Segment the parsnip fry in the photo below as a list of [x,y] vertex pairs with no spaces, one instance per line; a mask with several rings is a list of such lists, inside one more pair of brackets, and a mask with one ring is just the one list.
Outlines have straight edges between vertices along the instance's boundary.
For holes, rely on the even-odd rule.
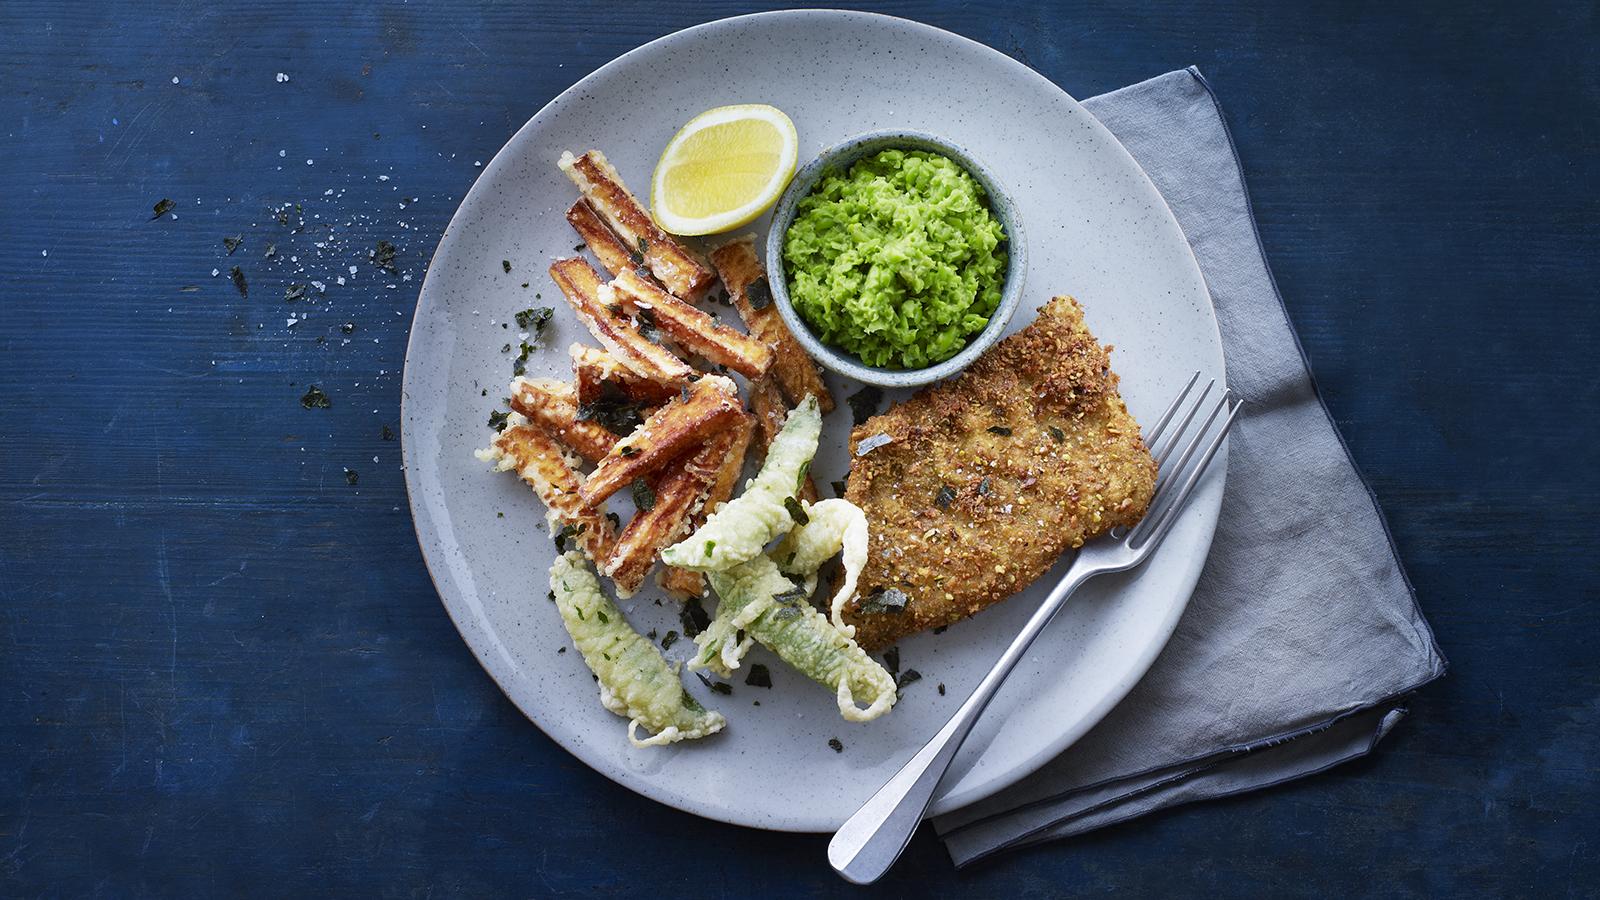
[[586,459],[594,461],[604,458],[620,437],[595,422],[579,420],[579,407],[573,385],[552,379],[518,377],[510,386],[510,407],[560,439]]
[[635,315],[648,321],[684,349],[753,379],[762,377],[773,364],[774,355],[770,346],[723,324],[707,313],[669,294],[653,281],[645,278],[630,270],[623,270],[611,283],[614,295]]
[[[711,259],[729,292],[729,297],[753,338],[772,347],[775,357],[771,372],[789,406],[797,405],[807,394],[817,397],[820,409],[825,414],[834,409],[834,402],[823,381],[818,367],[791,333],[770,299],[770,290],[765,283],[766,273],[756,253],[752,236],[747,235],[724,244],[712,251]],[[752,292],[751,285],[759,281],[763,283]]]
[[581,198],[567,212],[566,218],[584,242],[611,274],[615,275],[631,267],[630,251],[598,215],[588,200]]
[[608,383],[616,386],[631,401],[652,407],[665,402],[678,393],[678,388],[672,385],[642,377],[623,366],[613,355],[604,350],[574,343],[568,350],[572,358],[576,384],[576,400],[580,405],[593,403],[606,398],[605,387]]
[[650,215],[624,185],[617,171],[599,150],[590,150],[579,158],[565,151],[558,162],[559,166],[580,189],[595,211],[611,228],[624,245],[637,250],[649,271],[674,294],[692,303],[702,298],[715,282],[716,275],[690,252],[658,227]]
[[582,504],[580,494],[584,479],[577,470],[577,460],[551,435],[519,413],[511,412],[507,420],[507,427],[496,436],[489,448],[477,451],[478,459],[495,464],[498,471],[514,471],[532,488],[547,508],[547,519],[552,536],[558,538],[558,545],[572,538],[592,560],[603,561],[610,557],[616,537],[612,522],[601,513]]
[[619,536],[610,558],[602,568],[603,573],[612,579],[620,596],[630,596],[637,591],[655,562],[661,548],[678,540],[684,533],[703,504],[736,435],[737,429],[727,429],[718,433],[700,447],[689,451],[665,467],[664,473],[653,486],[651,503],[648,509],[641,509],[629,522]]
[[625,366],[642,377],[669,383],[685,382],[693,372],[688,365],[668,350],[643,336],[632,321],[623,315],[620,309],[608,309],[602,297],[603,283],[598,273],[582,257],[560,258],[550,266],[550,274],[562,291],[579,318],[596,338]]
[[674,399],[656,411],[635,431],[618,442],[584,482],[581,498],[585,506],[592,509],[634,480],[654,472],[692,447],[707,440],[719,429],[744,416],[734,382],[721,376],[704,376],[686,388],[683,396]]

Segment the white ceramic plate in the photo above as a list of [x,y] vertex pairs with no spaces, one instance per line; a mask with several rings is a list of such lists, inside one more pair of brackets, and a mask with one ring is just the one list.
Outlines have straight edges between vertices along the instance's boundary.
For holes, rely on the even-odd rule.
[[[541,506],[524,485],[472,458],[491,438],[485,419],[506,391],[516,328],[500,326],[517,310],[536,304],[556,307],[555,324],[527,374],[570,377],[566,345],[589,339],[544,271],[578,242],[562,217],[576,192],[554,164],[562,150],[603,149],[635,191],[645,191],[660,150],[684,121],[708,107],[736,103],[769,102],[789,113],[799,130],[802,160],[855,133],[894,126],[933,132],[965,146],[996,173],[1019,204],[1030,242],[1027,294],[1011,328],[1021,328],[1053,293],[1079,297],[1096,336],[1112,344],[1125,398],[1140,421],[1152,421],[1195,369],[1221,379],[1224,362],[1207,290],[1183,236],[1160,195],[1119,143],[1065,92],[1004,54],[945,31],[886,16],[806,10],[727,19],[676,33],[630,52],[583,79],[528,121],[489,164],[443,235],[420,294],[404,374],[403,438],[411,506],[424,555],[449,614],[489,674],[536,725],[586,764],[643,795],[706,817],[756,827],[800,831],[833,830],[936,731],[981,677],[1066,563],[1019,596],[939,635],[921,634],[900,644],[901,666],[921,672],[889,716],[864,726],[841,721],[832,696],[759,649],[749,659],[772,668],[771,690],[734,683],[732,697],[712,694],[688,674],[687,689],[730,719],[724,734],[667,748],[635,749],[624,738],[624,721],[604,710],[577,652],[557,653],[569,642],[546,595],[546,573],[554,553]],[[1202,489],[1160,553],[1137,574],[1100,579],[1079,593],[1010,678],[960,756],[933,811],[948,811],[991,794],[1033,771],[1090,729],[1139,679],[1168,639],[1194,586],[1211,540],[1223,487],[1220,474]],[[821,486],[844,475],[850,420],[844,398],[858,387],[833,381],[840,408],[827,422],[815,473]],[[656,604],[652,587],[624,607],[639,630],[679,628],[675,603]],[[668,656],[685,659],[693,644],[684,640]]]

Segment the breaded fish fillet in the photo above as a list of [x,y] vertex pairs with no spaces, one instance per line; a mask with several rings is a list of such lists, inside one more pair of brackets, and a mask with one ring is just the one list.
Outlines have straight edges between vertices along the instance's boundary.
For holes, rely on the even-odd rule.
[[928,389],[853,429],[847,498],[865,511],[869,526],[869,558],[845,620],[857,626],[856,641],[868,649],[886,646],[908,634],[960,620],[1025,588],[1055,563],[1061,554],[1114,527],[1136,523],[1147,510],[1158,470],[1117,390],[1118,379],[1109,369],[1108,351],[1086,329],[1081,308],[1073,298],[1056,297],[1041,309],[1035,322],[987,352],[961,376]]

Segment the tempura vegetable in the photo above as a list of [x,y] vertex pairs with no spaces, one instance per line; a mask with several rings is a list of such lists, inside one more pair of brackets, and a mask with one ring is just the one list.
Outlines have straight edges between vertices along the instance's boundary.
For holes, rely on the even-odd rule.
[[821,417],[815,396],[809,396],[790,413],[781,432],[768,449],[763,467],[741,496],[723,505],[690,537],[661,551],[664,563],[700,572],[724,571],[757,557],[768,542],[788,531],[795,524],[788,505],[796,503],[796,495],[817,449],[821,427]]
[[[603,594],[598,580],[579,553],[570,551],[558,556],[550,572],[550,587],[563,622],[577,649],[598,681],[603,706],[628,720],[628,741],[642,748],[703,737],[721,730],[726,722],[720,713],[707,710],[684,690],[675,672],[653,643],[634,631],[615,604]],[[642,740],[636,736],[641,726],[654,734]]]
[[854,637],[854,626],[842,622],[843,609],[854,597],[859,576],[866,563],[868,548],[868,527],[864,512],[848,500],[835,498],[802,505],[807,521],[789,533],[773,554],[783,573],[807,578],[807,594],[814,590],[816,574],[825,561],[843,551],[844,579],[828,606],[833,626],[848,637]]
[[775,562],[766,555],[759,555],[726,571],[710,573],[707,577],[720,599],[717,613],[710,626],[696,639],[699,652],[689,668],[708,668],[726,677],[737,667],[752,640],[761,643],[803,674],[835,691],[840,714],[848,721],[868,722],[887,712],[897,699],[894,678],[849,638],[833,627],[824,616],[809,604],[805,591],[783,576]]

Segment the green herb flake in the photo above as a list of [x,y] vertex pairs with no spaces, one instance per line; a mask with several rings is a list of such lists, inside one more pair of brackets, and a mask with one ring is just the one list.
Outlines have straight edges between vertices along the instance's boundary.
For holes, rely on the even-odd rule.
[[991,426],[986,429],[989,433],[995,434],[1001,436],[1010,436],[1013,434],[1013,430],[1009,427],[996,425],[998,426]]
[[911,684],[921,680],[922,676],[916,669],[908,668],[896,677],[895,682],[897,690],[903,689]]
[[846,480],[832,481],[831,486],[835,493],[836,497],[844,498],[848,485]]
[[541,334],[552,318],[554,312],[552,308],[546,307],[536,307],[523,310],[515,313],[514,318],[520,329],[534,332],[536,336]]
[[680,636],[676,630],[670,630],[661,638],[661,648],[666,651],[677,642]]
[[242,270],[239,266],[233,266],[230,271],[230,278],[242,298],[248,298],[248,288],[245,276]]
[[883,398],[883,393],[881,389],[875,386],[868,386],[846,398],[851,409],[853,424],[857,426],[862,425],[875,414]]
[[944,696],[946,693],[946,689],[945,684],[941,682],[937,686],[937,690],[940,696]]
[[948,485],[942,485],[935,498],[935,504],[941,509],[948,509],[957,496],[957,492],[953,488]]
[[686,601],[680,611],[680,623],[685,637],[694,637],[702,632],[709,626],[711,619],[697,596]]
[[307,285],[298,283],[294,283],[287,286],[285,292],[285,302],[292,302],[304,299],[307,289]]
[[981,496],[986,496],[992,491],[992,479],[986,476],[981,481],[977,488],[977,493]]
[[618,454],[623,458],[631,458],[639,455],[641,451],[637,447],[629,445],[623,445],[618,448]]
[[745,298],[752,308],[756,310],[764,309],[771,305],[773,299],[770,287],[765,275],[751,282],[745,289]]
[[602,609],[596,611],[597,616],[602,624],[609,624],[609,618]]
[[647,482],[642,478],[635,478],[631,485],[631,490],[633,501],[640,512],[647,512],[654,508],[656,501],[655,493]]
[[724,682],[716,682],[709,685],[710,690],[714,693],[731,696],[733,692],[732,686]]
[[398,272],[394,261],[398,250],[391,242],[384,240],[379,240],[372,254],[372,260],[377,267],[391,273]]
[[837,737],[828,739],[828,746],[837,753],[842,753],[844,746],[840,740]]
[[232,255],[244,242],[241,235],[227,236],[223,237],[223,243],[226,249],[228,255]]
[[905,593],[897,588],[891,588],[874,589],[862,602],[860,608],[862,612],[870,614],[891,613],[901,613],[909,600]]
[[887,672],[892,676],[898,674],[900,661],[899,651],[897,647],[891,647],[883,653],[883,665]]
[[605,519],[612,524],[613,529],[620,529],[621,525],[621,520],[619,515],[614,512],[606,512]]
[[357,326],[352,322],[347,322],[340,325],[340,331],[344,334],[353,334]]
[[164,198],[154,204],[153,209],[154,214],[151,218],[152,221],[162,217],[175,209],[177,204],[172,199]]
[[502,265],[503,271],[508,274],[511,272],[512,268],[510,261],[502,259]]
[[495,410],[490,412],[488,419],[488,426],[497,432],[501,432],[507,427],[509,414],[507,411]]
[[621,388],[611,381],[602,382],[601,396],[592,402],[580,405],[576,415],[577,421],[594,421],[609,431],[620,436],[630,434],[644,422],[640,405],[628,398]]
[[791,518],[796,524],[804,526],[809,523],[809,515],[803,506],[796,498],[791,496],[784,499],[784,505]]
[[648,253],[649,249],[649,243],[647,238],[643,236],[638,238],[638,252],[642,254],[644,253]]
[[308,409],[326,409],[332,406],[331,398],[316,385],[311,385],[300,399],[302,407]]
[[1053,425],[1047,426],[1047,430],[1055,441],[1060,443],[1065,441],[1065,434],[1063,430],[1058,427]]
[[565,553],[568,539],[575,537],[581,533],[581,529],[569,523],[564,523],[560,528],[552,537],[553,542],[556,548],[558,553]]
[[646,307],[642,307],[637,310],[636,321],[636,329],[641,336],[653,343],[660,344],[662,340],[653,310]]
[[752,664],[745,680],[747,686],[759,687],[771,689],[772,683],[769,668],[763,664],[756,663]]
[[344,466],[343,471],[347,484],[353,486],[357,484],[359,477],[357,471]]

